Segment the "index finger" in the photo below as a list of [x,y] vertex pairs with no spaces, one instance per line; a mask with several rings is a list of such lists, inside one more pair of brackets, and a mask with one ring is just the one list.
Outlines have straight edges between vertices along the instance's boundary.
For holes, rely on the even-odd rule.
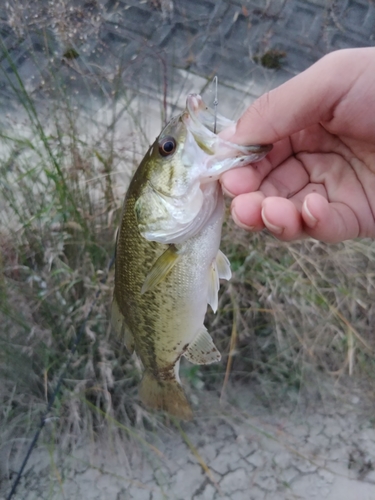
[[335,111],[337,106],[350,90],[358,78],[368,68],[369,60],[374,58],[375,49],[371,47],[362,49],[346,49],[330,53],[306,70],[277,88],[265,94],[255,101],[244,113],[237,122],[235,129],[225,131],[221,134],[228,140],[241,144],[261,144],[274,143],[299,131],[318,123],[336,122],[335,117]]

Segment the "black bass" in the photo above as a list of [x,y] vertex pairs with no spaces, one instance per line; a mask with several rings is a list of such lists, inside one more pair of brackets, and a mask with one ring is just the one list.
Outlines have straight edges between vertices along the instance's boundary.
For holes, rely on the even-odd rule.
[[206,106],[199,95],[188,95],[186,109],[170,121],[150,148],[135,173],[126,195],[116,249],[114,296],[112,306],[112,324],[117,333],[122,336],[129,351],[135,350],[145,369],[140,388],[140,399],[149,407],[166,411],[180,418],[191,419],[192,411],[180,384],[179,367],[181,355],[194,364],[207,364],[218,361],[221,357],[203,323],[208,304],[216,311],[218,304],[219,278],[230,279],[231,273],[229,261],[219,249],[224,212],[224,202],[218,176],[229,169],[261,160],[273,146],[268,145],[240,146],[221,139],[213,130],[217,127],[219,131],[231,124],[230,120],[217,116]]

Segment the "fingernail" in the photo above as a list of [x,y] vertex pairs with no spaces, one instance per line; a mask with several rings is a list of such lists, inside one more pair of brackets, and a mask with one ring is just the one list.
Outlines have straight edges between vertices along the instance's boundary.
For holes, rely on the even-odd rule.
[[283,232],[284,228],[277,226],[273,224],[268,221],[265,215],[265,210],[263,207],[261,214],[262,219],[267,229],[273,233],[279,235]]
[[310,228],[314,228],[316,225],[318,221],[311,213],[309,209],[307,204],[307,200],[305,199],[303,203],[303,207],[304,215],[305,215],[304,219],[306,223]]
[[249,231],[253,231],[255,228],[255,226],[248,226],[242,223],[238,218],[234,208],[231,209],[231,214],[234,221],[237,226],[245,230]]

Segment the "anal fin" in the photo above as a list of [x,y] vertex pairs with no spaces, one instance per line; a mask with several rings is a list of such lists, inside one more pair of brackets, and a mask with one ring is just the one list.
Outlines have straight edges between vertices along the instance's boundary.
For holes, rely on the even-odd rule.
[[151,268],[144,282],[141,291],[141,295],[155,288],[159,283],[165,279],[165,278],[175,265],[179,259],[178,249],[174,245],[169,245],[168,249],[158,258]]
[[187,349],[184,353],[184,355],[191,363],[201,365],[211,364],[211,363],[220,361],[221,357],[220,353],[216,347],[212,339],[207,330],[202,328],[198,333],[194,340],[190,343]]
[[111,323],[114,330],[118,337],[124,340],[125,345],[130,354],[132,354],[134,350],[134,339],[133,335],[128,327],[126,326],[125,319],[119,308],[118,304],[115,297],[113,298],[111,309]]

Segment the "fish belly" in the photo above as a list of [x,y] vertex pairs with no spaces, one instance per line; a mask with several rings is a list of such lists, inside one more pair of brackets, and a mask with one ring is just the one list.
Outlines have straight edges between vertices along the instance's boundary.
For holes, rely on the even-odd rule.
[[224,202],[221,194],[214,212],[204,228],[198,234],[186,241],[183,245],[181,259],[160,286],[160,330],[154,333],[159,339],[155,344],[155,352],[158,363],[161,366],[175,362],[204,327],[204,318],[207,310],[209,282],[212,265],[219,249],[224,212]]

